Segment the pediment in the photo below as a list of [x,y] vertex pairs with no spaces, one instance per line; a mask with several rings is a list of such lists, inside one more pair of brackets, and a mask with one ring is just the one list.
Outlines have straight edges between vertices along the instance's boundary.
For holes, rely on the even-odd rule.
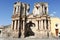
[[26,17],[29,18],[36,18],[32,15],[34,14],[30,14]]

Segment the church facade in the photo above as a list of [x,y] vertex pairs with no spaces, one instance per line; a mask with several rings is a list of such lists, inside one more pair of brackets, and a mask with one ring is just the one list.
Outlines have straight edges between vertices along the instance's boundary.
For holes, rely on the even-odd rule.
[[28,38],[26,37],[31,38],[48,38],[46,37],[51,38],[56,37],[54,38],[59,37],[60,37],[60,18],[59,18],[55,16],[56,17],[52,17],[49,15],[48,8],[48,3],[44,2],[39,2],[35,3],[33,8],[32,11],[33,9],[32,13],[29,13],[30,9],[30,5],[25,3],[19,2],[20,1],[16,2],[15,2],[13,6],[13,13],[11,19],[12,17],[12,23],[9,25],[4,26],[0,26],[0,37],[4,37],[4,38],[8,37],[17,38]]
[[38,38],[46,37],[50,37],[51,33],[50,34],[51,30],[51,20],[49,15],[48,14],[48,3],[41,2],[37,3],[34,4],[33,12],[31,14],[29,13],[30,7],[30,5],[28,4],[23,3],[19,2],[15,2],[17,3],[14,3],[13,13],[12,17],[12,21],[11,30],[13,30],[12,34],[14,34],[11,36],[16,37],[27,37],[32,36]]

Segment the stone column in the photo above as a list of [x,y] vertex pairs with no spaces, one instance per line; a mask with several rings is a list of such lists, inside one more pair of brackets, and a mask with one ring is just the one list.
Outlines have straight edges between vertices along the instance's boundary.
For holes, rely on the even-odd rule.
[[45,19],[44,21],[44,28],[45,26],[44,33],[44,37],[47,37],[48,33],[47,28],[47,23]]
[[46,11],[48,15],[48,6],[47,8],[47,11]]
[[44,20],[44,25],[46,31],[46,24],[47,26],[46,20]]
[[16,19],[14,25],[14,30],[16,30]]
[[15,20],[12,20],[12,22],[11,29],[14,30],[14,26]]
[[38,21],[36,21],[36,28],[38,31]]
[[13,30],[13,21],[12,19],[11,29]]
[[39,22],[39,28],[41,31],[41,19]]
[[50,32],[50,21],[48,19],[48,23],[47,27],[48,25],[47,33],[47,37],[51,36],[50,35],[49,30]]
[[13,10],[13,14],[15,14],[15,10],[16,8],[14,6]]
[[44,5],[43,8],[43,13],[45,13],[44,10]]
[[25,26],[25,25],[23,20],[23,31]]
[[51,29],[50,24],[51,26],[50,21],[48,21],[48,28],[50,32]]
[[41,30],[43,30],[43,20],[41,20]]
[[41,30],[40,32],[41,34],[42,39],[44,36],[43,24],[43,20],[41,20],[41,29],[40,27]]
[[48,27],[49,37],[53,36],[51,34],[51,22],[52,21],[48,20]]
[[24,38],[24,29],[25,25],[23,20],[23,29],[21,31],[21,38]]
[[18,29],[19,31],[19,27],[20,23],[19,25],[19,19],[18,22]]
[[16,30],[18,30],[18,20],[16,20]]

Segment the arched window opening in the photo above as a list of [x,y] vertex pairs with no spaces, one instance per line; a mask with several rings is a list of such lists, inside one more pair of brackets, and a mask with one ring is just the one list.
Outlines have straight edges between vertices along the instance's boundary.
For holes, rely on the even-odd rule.
[[47,8],[46,6],[45,9],[45,13],[46,15]]
[[15,6],[14,13],[16,12],[16,8]]
[[0,29],[0,33],[1,35],[1,31]]

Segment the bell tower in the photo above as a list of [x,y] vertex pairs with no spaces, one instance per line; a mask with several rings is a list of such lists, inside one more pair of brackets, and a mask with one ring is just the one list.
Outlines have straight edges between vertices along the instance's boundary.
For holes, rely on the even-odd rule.
[[20,13],[20,7],[21,5],[19,1],[14,3],[13,14],[17,14]]
[[48,3],[42,3],[40,4],[42,8],[42,13],[44,14],[48,14]]
[[29,13],[29,8],[30,10],[29,5],[30,4],[23,3],[18,1],[14,3],[13,9],[12,22],[11,29],[13,30],[12,35],[13,33],[13,37],[21,37],[23,35],[24,37],[24,27],[26,27],[22,25],[26,25],[24,24],[26,20],[25,20],[27,13],[28,11]]
[[35,3],[33,11],[33,15],[37,15],[48,14],[48,3],[42,2],[37,2],[39,3]]

